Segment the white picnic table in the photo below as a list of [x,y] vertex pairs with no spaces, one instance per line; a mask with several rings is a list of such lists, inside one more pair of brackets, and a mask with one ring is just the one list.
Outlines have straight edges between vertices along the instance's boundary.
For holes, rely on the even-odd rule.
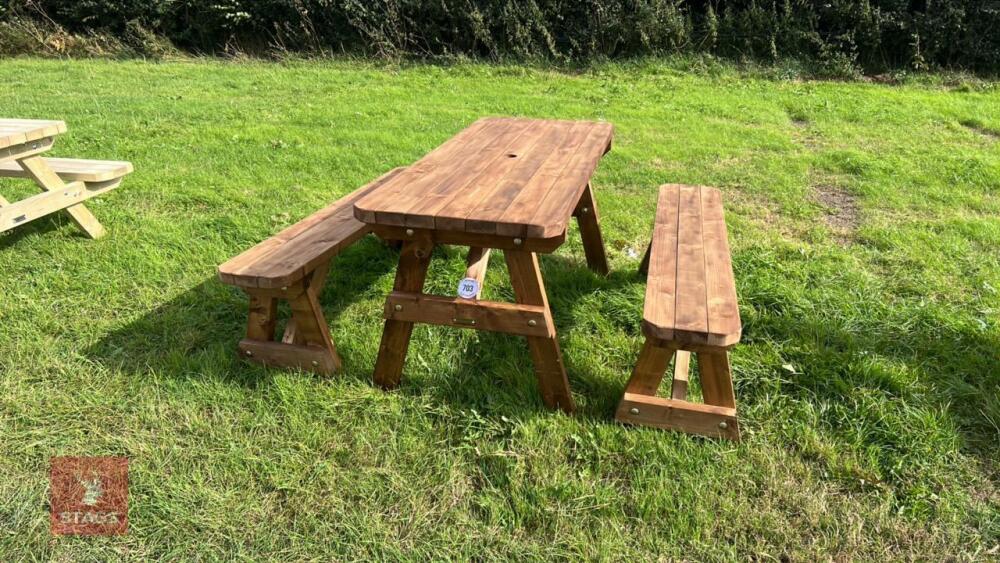
[[0,118],[0,177],[31,178],[41,189],[43,193],[12,203],[0,195],[0,233],[20,225],[61,210],[65,209],[80,228],[93,238],[102,236],[105,230],[82,202],[120,186],[123,177],[134,170],[129,162],[50,158],[40,156],[54,146],[56,136],[68,131],[64,121]]

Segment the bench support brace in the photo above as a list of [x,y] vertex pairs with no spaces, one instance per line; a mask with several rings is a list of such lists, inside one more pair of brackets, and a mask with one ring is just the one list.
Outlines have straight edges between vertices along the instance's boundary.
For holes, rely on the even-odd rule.
[[[694,353],[699,369],[704,404],[686,401],[691,352],[678,348],[676,344],[647,337],[616,414],[616,419],[620,422],[675,430],[707,436],[739,440],[740,435],[727,349],[700,348]],[[671,360],[675,361],[670,400],[655,396]]]
[[[325,262],[299,284],[278,290],[265,290],[245,288],[250,297],[250,306],[247,337],[238,344],[241,352],[249,359],[268,365],[297,368],[324,374],[330,374],[341,369],[341,361],[331,337],[318,297],[329,270],[329,262]],[[277,320],[277,305],[279,299],[288,300],[292,314],[280,342],[274,340]]]

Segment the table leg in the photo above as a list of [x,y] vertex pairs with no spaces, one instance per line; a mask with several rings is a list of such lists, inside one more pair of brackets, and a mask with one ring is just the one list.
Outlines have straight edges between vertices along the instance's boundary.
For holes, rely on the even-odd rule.
[[599,215],[592,189],[590,184],[588,184],[578,203],[574,214],[577,219],[588,265],[592,270],[605,276],[610,272],[599,222]]
[[543,400],[549,408],[559,408],[568,413],[572,413],[575,408],[552,319],[536,254],[532,252],[505,250],[504,253],[517,303],[522,304],[543,306],[545,310],[545,322],[549,325],[551,337],[527,337],[528,346],[532,356],[535,370]]
[[[385,323],[373,376],[374,382],[381,387],[387,389],[395,388],[399,385],[413,327],[413,322],[388,319]],[[424,283],[430,261],[433,243],[427,238],[406,241],[402,247],[393,290],[416,293],[422,293]]]

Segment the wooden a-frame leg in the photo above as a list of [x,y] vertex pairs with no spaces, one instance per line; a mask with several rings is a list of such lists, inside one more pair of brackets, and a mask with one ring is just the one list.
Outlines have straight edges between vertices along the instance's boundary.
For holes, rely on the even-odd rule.
[[550,325],[552,337],[526,337],[531,354],[543,401],[550,408],[559,408],[568,413],[574,412],[575,408],[552,319],[536,254],[532,252],[505,250],[504,253],[517,303],[529,305],[542,305],[545,309],[545,322]]
[[251,290],[247,290],[250,299],[247,332],[247,339],[262,341],[273,341],[277,316],[277,299],[273,297],[256,293]]
[[574,214],[577,218],[588,266],[594,271],[605,276],[610,272],[604,243],[599,222],[599,215],[591,186],[589,182],[576,207]]
[[[701,404],[686,401],[690,352],[656,346],[648,341],[644,345],[632,377],[629,381],[615,414],[616,420],[626,423],[681,431],[706,436],[739,440],[740,436],[727,353],[723,351],[715,352],[698,352],[697,357],[705,402]],[[675,362],[671,398],[666,399],[655,396],[669,362],[671,354],[675,356]]]
[[[321,296],[324,285],[330,269],[330,262],[328,261],[317,267],[306,281],[306,287],[313,288],[317,298]],[[297,344],[303,344],[299,331],[296,330],[297,324],[296,318],[293,316],[287,324],[282,337],[282,342]]]
[[644,395],[655,395],[661,383],[674,351],[670,349],[657,346],[647,338],[644,344],[631,377],[626,385],[626,392]]
[[[385,389],[392,389],[399,385],[413,327],[413,322],[401,321],[389,319],[385,322],[373,376],[375,384]],[[418,239],[405,242],[400,252],[400,258],[395,280],[394,290],[421,294],[430,261],[433,244],[427,239]]]
[[475,279],[479,285],[479,291],[475,296],[475,300],[480,298],[491,252],[490,248],[470,247],[467,257],[467,269],[464,277]]
[[736,408],[735,396],[731,376],[731,372],[727,352],[698,352],[697,357],[704,400],[706,404],[730,408]]
[[[54,191],[68,188],[60,177],[47,165],[42,157],[36,155],[21,159],[17,161],[23,170],[45,191]],[[105,232],[103,227],[94,216],[83,204],[79,203],[65,209],[77,225],[89,236],[94,239],[100,238]]]

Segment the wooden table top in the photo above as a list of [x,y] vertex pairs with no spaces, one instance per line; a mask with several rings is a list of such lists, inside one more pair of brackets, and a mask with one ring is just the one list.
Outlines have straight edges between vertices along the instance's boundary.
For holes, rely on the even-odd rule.
[[354,210],[356,219],[370,224],[541,239],[559,236],[564,232],[575,208],[601,157],[610,150],[613,128],[609,123],[508,118],[485,118],[477,121],[400,173],[379,189],[356,202]]
[[63,121],[12,119],[0,118],[0,148],[5,148],[44,138],[51,137],[66,132],[67,128]]

